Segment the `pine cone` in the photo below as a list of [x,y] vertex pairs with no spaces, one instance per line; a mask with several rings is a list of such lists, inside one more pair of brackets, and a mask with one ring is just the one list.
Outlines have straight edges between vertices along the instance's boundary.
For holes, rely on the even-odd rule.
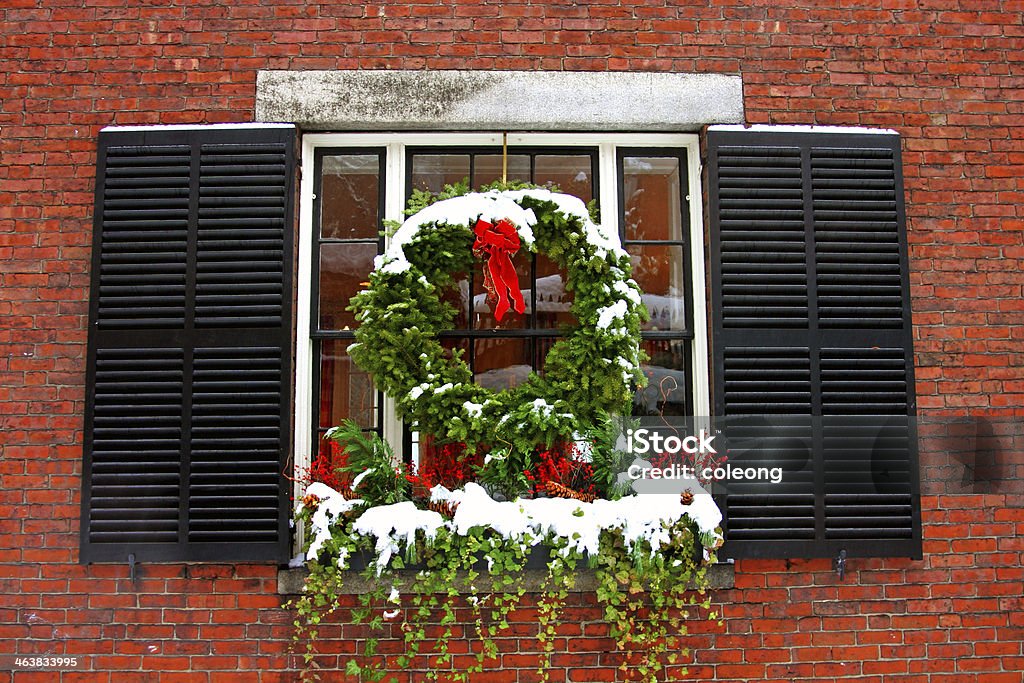
[[340,492],[341,495],[347,500],[352,500],[357,499],[361,497],[348,486],[342,486]]
[[458,503],[453,504],[449,501],[431,501],[428,505],[428,509],[438,513],[447,518],[453,518],[458,507]]
[[574,499],[583,502],[593,502],[595,498],[594,494],[583,493],[553,481],[547,481],[544,485],[547,495],[554,498]]
[[309,494],[302,498],[301,502],[304,508],[312,508],[316,507],[319,503],[321,499],[315,495]]
[[681,502],[684,506],[692,504],[694,500],[694,495],[690,490],[686,490],[681,493]]

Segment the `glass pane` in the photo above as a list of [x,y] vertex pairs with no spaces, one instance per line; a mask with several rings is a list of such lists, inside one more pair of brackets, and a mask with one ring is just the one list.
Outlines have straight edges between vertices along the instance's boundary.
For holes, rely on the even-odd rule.
[[320,246],[319,324],[320,330],[350,330],[356,325],[354,315],[347,309],[351,297],[364,288],[373,267],[373,260],[377,253],[377,243],[359,243],[335,244],[327,243]]
[[334,155],[324,157],[323,162],[321,193],[321,237],[331,239],[371,239],[377,237],[379,230],[379,157],[375,155]]
[[507,389],[521,384],[532,370],[531,346],[529,339],[494,338],[474,341],[475,365],[474,381],[485,388],[496,390]]
[[[497,155],[476,155],[474,159],[474,173],[472,185],[474,190],[482,185],[502,179],[502,155]],[[509,155],[507,163],[507,180],[530,181],[530,166],[529,157],[524,155]]]
[[555,183],[562,192],[579,197],[586,203],[593,198],[593,182],[591,157],[584,155],[539,155],[535,157],[534,182],[538,184]]
[[484,269],[486,264],[478,259],[474,268],[474,296],[473,300],[474,324],[475,329],[521,329],[529,327],[529,297],[531,262],[531,253],[521,249],[511,259],[516,271],[519,289],[523,296],[526,311],[522,315],[513,310],[511,300],[509,304],[509,309],[499,322],[493,314],[497,301],[490,297],[485,287]]
[[461,338],[441,337],[440,342],[445,349],[446,357],[450,359],[457,355],[465,362],[469,363],[469,339]]
[[535,366],[540,374],[543,374],[544,363],[546,362],[546,356],[553,346],[559,341],[559,337],[537,337],[535,345]]
[[650,360],[642,368],[648,382],[647,386],[637,392],[634,398],[634,416],[687,415],[687,398],[689,391],[689,382],[685,371],[689,345],[687,341],[645,340],[642,345]]
[[469,307],[469,279],[466,273],[453,274],[453,282],[451,286],[442,292],[442,300],[452,305],[457,312],[453,322],[453,329],[468,329],[470,320]]
[[643,329],[653,331],[681,331],[686,329],[684,250],[680,245],[630,245],[625,248],[630,253],[633,271],[632,277],[640,286],[643,292],[642,299],[648,310],[650,319],[643,325]]
[[[537,279],[537,314],[534,327],[545,329],[556,329],[562,326],[575,324],[575,318],[570,311],[570,307],[574,298],[573,293],[565,290],[566,274],[564,269],[559,268],[557,264],[545,255],[539,254],[536,259]],[[530,293],[528,289],[524,293],[528,308],[530,304]]]
[[377,407],[378,393],[374,386],[370,375],[356,366],[346,352],[347,346],[353,342],[349,339],[343,340],[320,340],[320,392],[319,427],[326,428],[338,425],[345,419],[351,419],[364,428],[373,428],[377,426]]
[[434,192],[440,192],[445,184],[454,184],[468,178],[470,174],[470,155],[443,155],[417,154],[412,156],[412,188]]
[[625,157],[623,161],[624,207],[624,235],[626,240],[683,240],[679,158],[672,157]]

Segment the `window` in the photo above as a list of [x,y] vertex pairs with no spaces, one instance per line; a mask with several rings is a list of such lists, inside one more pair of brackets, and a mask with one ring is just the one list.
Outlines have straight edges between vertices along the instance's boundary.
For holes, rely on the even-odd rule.
[[[345,308],[382,249],[381,220],[400,219],[410,188],[470,178],[480,184],[499,175],[501,136],[490,134],[308,134],[304,138],[298,249],[294,249],[295,128],[287,125],[231,125],[104,129],[99,139],[85,418],[81,539],[81,561],[282,560],[289,556],[289,460],[306,465],[324,429],[348,417],[402,447],[403,431],[392,406],[346,356],[355,323]],[[913,352],[899,137],[892,133],[711,128],[706,140],[712,348],[710,369],[705,305],[704,228],[696,135],[510,134],[509,177],[556,182],[566,190],[596,200],[604,221],[617,222],[652,317],[644,332],[651,384],[636,397],[636,412],[724,417],[726,428],[753,414],[797,429],[763,447],[729,452],[738,465],[747,455],[788,467],[787,489],[753,484],[729,488],[719,501],[727,517],[727,556],[921,555],[921,533],[916,448]],[[560,274],[543,257],[522,253],[519,268],[531,302],[527,316],[496,325],[476,276],[467,272],[458,296],[464,315],[447,339],[467,350],[479,380],[511,385],[526,369],[539,367],[567,312]]]
[[[346,417],[383,434],[408,459],[417,457],[420,444],[395,418],[389,400],[372,390],[369,379],[350,362],[345,349],[353,337],[353,319],[343,310],[372,270],[372,257],[385,247],[369,226],[386,218],[401,220],[405,202],[413,188],[437,191],[445,184],[469,179],[474,188],[502,177],[501,135],[374,135],[312,134],[304,137],[305,177],[311,178],[305,204],[300,283],[308,282],[308,298],[300,292],[300,302],[308,302],[309,344],[300,344],[299,367],[310,367],[307,384],[298,376],[298,396],[308,396],[308,429],[296,433],[296,459],[324,448],[322,433]],[[703,291],[703,249],[691,250],[691,243],[703,244],[701,225],[698,178],[695,135],[509,135],[506,165],[508,179],[557,184],[561,190],[597,203],[603,219],[618,222],[624,245],[633,257],[634,276],[644,289],[651,318],[643,333],[650,387],[637,394],[636,409],[646,414],[687,415],[707,403],[706,346],[703,337],[703,302],[693,302],[692,291]],[[522,251],[514,259],[526,303],[526,313],[495,321],[487,304],[481,271],[461,274],[451,300],[460,312],[454,329],[444,335],[444,343],[463,351],[477,382],[496,390],[516,385],[541,366],[562,325],[571,322],[569,293],[564,292],[564,277],[547,257]]]

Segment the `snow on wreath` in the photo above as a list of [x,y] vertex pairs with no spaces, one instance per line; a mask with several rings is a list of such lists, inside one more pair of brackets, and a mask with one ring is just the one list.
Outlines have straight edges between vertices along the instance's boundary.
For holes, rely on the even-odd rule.
[[[412,429],[431,436],[435,444],[463,444],[467,454],[484,453],[481,479],[511,500],[531,486],[527,475],[538,452],[560,444],[580,442],[587,448],[608,449],[613,416],[628,414],[635,388],[643,384],[640,327],[647,314],[638,285],[631,279],[629,255],[621,248],[617,233],[596,223],[581,198],[536,187],[468,192],[448,188],[448,198],[420,200],[423,206],[393,231],[386,253],[378,257],[367,288],[353,298],[351,307],[360,322],[349,350],[355,362],[374,377],[377,387],[395,399],[398,412]],[[565,289],[574,293],[570,311],[578,323],[567,328],[548,352],[542,372],[532,372],[517,387],[497,392],[476,384],[461,352],[446,349],[438,335],[452,328],[457,311],[444,297],[454,284],[454,274],[471,272],[476,259],[482,259],[496,313],[520,314],[525,308],[511,259],[519,252],[544,253],[565,272]]]

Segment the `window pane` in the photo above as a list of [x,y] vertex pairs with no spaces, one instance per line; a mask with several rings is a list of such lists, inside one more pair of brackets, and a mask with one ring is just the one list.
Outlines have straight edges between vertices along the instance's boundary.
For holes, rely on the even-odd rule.
[[517,386],[524,381],[532,369],[531,346],[529,339],[519,339],[498,338],[474,340],[475,362],[474,379],[477,384],[489,389],[500,390]]
[[[565,290],[566,274],[564,269],[559,268],[557,264],[545,255],[539,253],[536,258],[537,280],[537,312],[535,327],[545,329],[556,329],[562,326],[575,324],[575,316],[569,311],[574,297],[573,293]],[[528,307],[530,303],[530,294],[528,290],[524,294]]]
[[540,374],[543,374],[542,370],[548,353],[555,344],[559,341],[559,337],[537,337],[535,345],[536,349],[535,353],[536,357],[534,366]]
[[687,415],[687,397],[689,393],[689,382],[685,372],[687,357],[689,353],[689,345],[686,341],[645,340],[642,345],[650,360],[642,368],[648,382],[647,386],[637,392],[634,398],[634,416]]
[[478,259],[474,268],[474,297],[473,301],[474,325],[475,329],[521,329],[529,327],[529,298],[531,263],[531,253],[520,249],[512,259],[516,272],[520,291],[523,296],[526,311],[522,314],[515,312],[510,301],[509,309],[500,322],[494,317],[493,313],[497,300],[492,301],[485,287],[484,269],[486,264]]
[[625,248],[630,253],[633,271],[633,278],[640,286],[643,292],[642,299],[648,310],[650,319],[643,325],[643,330],[674,331],[686,331],[684,249],[680,245],[629,245]]
[[467,329],[469,325],[469,277],[464,273],[453,274],[453,283],[441,293],[442,300],[452,305],[457,312],[453,322],[453,329]]
[[679,158],[672,157],[625,157],[623,161],[624,233],[625,240],[683,240]]
[[434,192],[440,192],[445,184],[454,184],[468,178],[470,174],[470,155],[440,155],[418,154],[412,156],[412,188]]
[[[472,188],[476,189],[485,184],[496,181],[501,179],[502,171],[502,155],[475,155],[474,162],[474,172]],[[530,181],[530,164],[529,157],[524,155],[509,155],[507,163],[507,180]]]
[[356,243],[338,244],[326,243],[321,245],[320,260],[319,304],[319,325],[321,330],[348,330],[356,326],[354,315],[346,309],[352,296],[364,288],[373,266],[373,261],[377,253],[377,243]]
[[326,428],[338,425],[345,419],[350,419],[367,429],[375,428],[377,424],[377,407],[378,393],[374,386],[370,375],[357,367],[346,352],[347,346],[353,342],[349,339],[339,340],[320,340],[320,392],[319,427]]
[[440,342],[445,351],[446,358],[450,360],[457,355],[461,358],[463,362],[469,363],[469,340],[464,338],[442,337]]
[[593,198],[593,182],[591,157],[586,155],[539,155],[535,157],[534,182],[538,184],[555,183],[562,192],[579,197],[586,203]]
[[332,155],[323,158],[321,197],[321,237],[331,239],[371,239],[377,237],[379,230],[379,157],[375,155]]

